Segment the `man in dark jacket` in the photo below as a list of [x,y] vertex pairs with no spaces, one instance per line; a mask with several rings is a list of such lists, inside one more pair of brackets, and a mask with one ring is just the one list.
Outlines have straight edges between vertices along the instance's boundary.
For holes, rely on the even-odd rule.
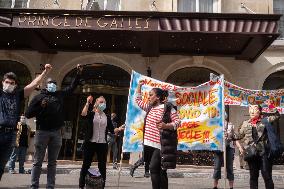
[[2,85],[2,89],[0,89],[0,181],[3,174],[5,166],[12,152],[16,137],[17,123],[19,121],[20,115],[21,105],[24,100],[24,98],[29,96],[40,83],[41,81],[48,73],[53,67],[49,64],[45,64],[45,70],[29,84],[22,89],[18,89],[18,83],[16,74],[12,72],[7,73],[3,76]]
[[47,188],[52,189],[55,187],[56,162],[62,143],[61,129],[64,124],[63,105],[63,101],[64,97],[72,93],[76,88],[79,82],[82,69],[81,65],[77,65],[77,74],[70,86],[62,90],[57,91],[56,81],[49,79],[47,81],[47,85],[46,89],[42,90],[41,93],[34,97],[30,104],[26,113],[26,117],[29,118],[36,117],[36,123],[35,146],[34,161],[32,170],[31,183],[31,188],[39,188],[39,180],[41,172],[42,163],[45,155],[46,149],[48,149],[47,184]]

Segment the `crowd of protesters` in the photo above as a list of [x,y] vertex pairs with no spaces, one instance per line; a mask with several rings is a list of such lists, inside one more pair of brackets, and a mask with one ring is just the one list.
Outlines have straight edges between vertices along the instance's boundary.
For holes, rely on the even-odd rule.
[[[9,170],[10,174],[15,174],[15,161],[19,160],[19,173],[27,173],[24,167],[25,159],[31,133],[31,129],[25,119],[36,118],[36,124],[33,165],[31,172],[31,188],[35,189],[39,188],[39,181],[46,150],[48,154],[47,179],[47,188],[55,188],[56,166],[62,143],[62,135],[61,130],[64,125],[63,100],[74,91],[79,83],[84,68],[78,64],[76,75],[70,86],[58,91],[57,82],[51,78],[47,78],[45,88],[41,90],[39,94],[33,97],[24,115],[20,115],[22,101],[31,94],[34,89],[40,84],[52,68],[51,64],[46,64],[43,72],[23,89],[19,89],[17,77],[14,73],[10,72],[4,75],[0,92],[0,181],[4,172],[5,167],[9,159]],[[269,113],[262,113],[262,107],[258,105],[249,105],[249,112],[250,118],[242,123],[237,130],[230,121],[229,123],[227,113],[224,126],[225,146],[225,152],[215,152],[214,159],[213,188],[218,189],[218,182],[221,177],[221,167],[226,153],[226,159],[227,177],[230,189],[233,189],[234,181],[233,164],[235,148],[236,146],[248,164],[250,175],[250,189],[258,189],[258,179],[260,170],[264,181],[266,189],[273,189],[272,170],[273,158],[277,157],[282,151],[272,124],[279,119],[280,115],[272,102],[268,100]],[[143,155],[130,169],[130,175],[133,176],[135,170],[141,165],[145,164],[145,177],[151,177],[152,189],[168,189],[167,169],[176,169],[177,157],[177,129],[181,123],[175,106],[167,100],[168,92],[159,88],[153,88],[149,93],[148,103],[142,100],[141,88],[145,81],[139,81],[136,92],[136,102],[139,107],[146,112],[143,139]],[[117,117],[115,113],[108,115],[104,112],[107,106],[106,100],[102,95],[94,100],[92,96],[88,96],[80,115],[88,120],[85,126],[85,138],[83,146],[83,161],[79,181],[79,188],[85,188],[86,176],[96,153],[98,164],[98,168],[102,178],[102,189],[106,186],[106,168],[108,148],[112,151],[113,168],[117,170],[121,155],[121,149],[123,138],[124,125],[118,126]]]

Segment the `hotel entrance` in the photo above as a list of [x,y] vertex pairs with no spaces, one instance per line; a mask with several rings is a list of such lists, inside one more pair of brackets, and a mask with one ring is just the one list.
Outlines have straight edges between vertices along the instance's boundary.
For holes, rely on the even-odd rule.
[[[62,146],[59,158],[62,159],[82,160],[82,147],[84,139],[84,134],[87,122],[87,120],[80,116],[82,110],[88,96],[92,95],[95,99],[100,96],[104,96],[107,103],[107,107],[105,111],[106,114],[116,113],[118,117],[118,126],[124,123],[125,119],[127,103],[128,90],[130,81],[130,76],[128,72],[118,67],[110,65],[94,63],[95,64],[89,64],[84,66],[83,74],[80,83],[73,95],[67,97],[64,103],[65,115],[65,126],[63,130],[63,146]],[[72,81],[76,74],[76,70],[71,70],[64,78],[62,84],[62,88],[68,87]]]

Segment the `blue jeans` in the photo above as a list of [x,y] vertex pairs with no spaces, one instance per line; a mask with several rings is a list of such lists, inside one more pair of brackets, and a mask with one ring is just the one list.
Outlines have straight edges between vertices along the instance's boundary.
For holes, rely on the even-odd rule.
[[[234,153],[234,148],[227,146],[226,149],[226,162],[227,174],[227,178],[229,181],[233,181],[234,179],[233,169]],[[223,153],[221,152],[215,152],[214,161],[214,168],[213,179],[217,180],[221,179],[221,167],[223,164]]]
[[46,188],[50,189],[54,189],[55,185],[56,165],[58,156],[59,154],[62,143],[62,139],[61,132],[60,130],[54,131],[49,131],[37,130],[35,134],[35,144],[34,161],[32,169],[31,178],[31,188],[35,189],[39,188],[39,180],[41,172],[42,167],[42,163],[47,149],[48,155],[47,176],[47,184]]
[[19,146],[20,147],[15,147],[14,146],[13,151],[10,157],[9,164],[9,170],[14,170],[15,168],[15,163],[18,157],[19,165],[19,173],[25,173],[24,165],[27,149],[27,147]]
[[12,150],[15,145],[16,136],[16,132],[0,132],[0,181],[1,179],[6,165],[12,152]]
[[109,146],[112,151],[113,155],[113,163],[117,163],[118,161],[118,148],[117,144],[118,145],[116,141],[115,140],[115,136],[111,136],[111,138],[109,142]]

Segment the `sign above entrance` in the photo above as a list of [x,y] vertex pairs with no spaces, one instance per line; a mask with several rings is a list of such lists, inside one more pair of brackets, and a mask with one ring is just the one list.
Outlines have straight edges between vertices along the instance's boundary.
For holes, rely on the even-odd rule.
[[70,28],[71,29],[80,29],[103,30],[139,30],[143,31],[152,30],[158,30],[158,19],[153,19],[149,17],[134,17],[112,16],[103,16],[99,17],[87,16],[79,15],[81,16],[65,15],[61,16],[51,15],[27,14],[22,14],[13,18],[13,27],[28,28],[47,28],[66,29]]

